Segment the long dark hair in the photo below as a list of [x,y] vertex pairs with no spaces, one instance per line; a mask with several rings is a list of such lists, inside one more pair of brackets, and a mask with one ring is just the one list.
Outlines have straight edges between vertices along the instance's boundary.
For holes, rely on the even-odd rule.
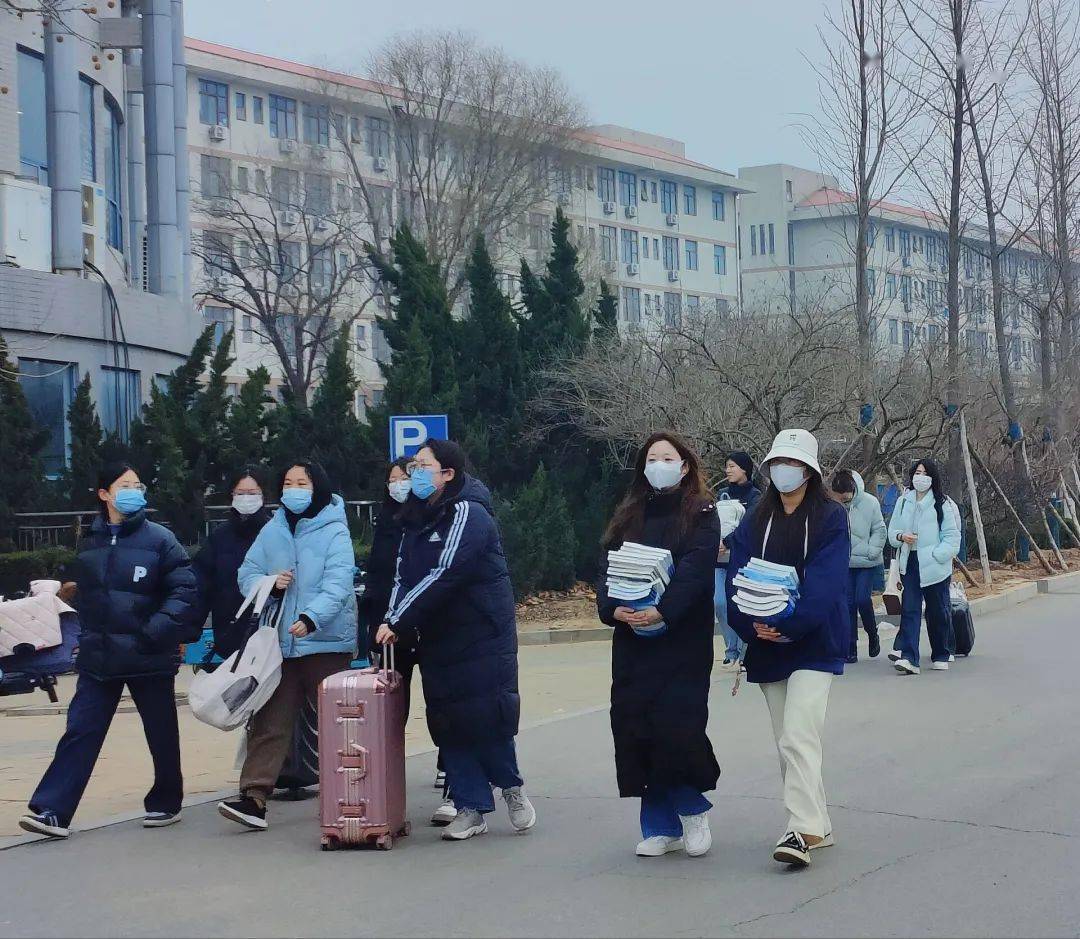
[[[827,489],[820,474],[807,466],[809,472],[804,499],[800,506],[800,510],[805,510],[811,527],[828,505],[831,500]],[[755,507],[753,521],[757,533],[762,536],[769,521],[775,514],[784,515],[784,510],[780,491],[770,483]]]
[[939,532],[943,524],[943,510],[945,499],[944,491],[941,479],[941,473],[935,461],[931,459],[921,459],[912,464],[908,474],[908,486],[913,489],[913,478],[919,465],[923,465],[927,475],[932,479],[931,491],[935,499],[935,511],[937,517]]
[[655,443],[665,441],[674,447],[687,466],[687,472],[677,487],[681,497],[677,538],[681,540],[688,534],[702,510],[712,499],[704,478],[700,458],[684,439],[673,432],[661,431],[651,435],[640,447],[634,465],[634,475],[626,495],[617,507],[603,537],[603,546],[610,548],[626,540],[640,536],[644,520],[645,508],[654,491],[644,474],[648,452]]
[[[96,490],[108,490],[117,479],[129,471],[138,472],[131,464],[125,461],[110,461],[102,466],[98,474]],[[108,504],[98,498],[98,512],[108,521]]]

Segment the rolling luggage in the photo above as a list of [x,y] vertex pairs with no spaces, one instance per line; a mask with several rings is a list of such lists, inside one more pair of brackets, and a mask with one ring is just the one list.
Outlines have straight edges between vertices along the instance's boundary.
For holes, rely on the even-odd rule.
[[975,638],[973,622],[968,604],[965,599],[962,604],[955,601],[951,603],[951,618],[954,636],[954,654],[962,656],[967,656],[971,654],[974,644]]
[[370,668],[345,671],[328,677],[319,688],[318,704],[319,768],[321,844],[323,850],[333,850],[345,845],[371,845],[387,851],[393,847],[394,838],[409,834],[410,826],[406,818],[404,733],[405,717],[404,683],[393,667],[392,645],[388,669]]

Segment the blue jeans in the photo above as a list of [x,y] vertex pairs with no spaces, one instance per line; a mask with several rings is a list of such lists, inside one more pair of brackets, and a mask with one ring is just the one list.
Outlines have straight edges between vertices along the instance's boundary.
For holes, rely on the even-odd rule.
[[732,661],[741,661],[745,655],[746,644],[728,623],[726,587],[727,573],[727,567],[716,567],[715,572],[714,609],[721,635],[725,638],[726,648],[725,659]]
[[902,657],[916,667],[920,666],[920,643],[924,601],[928,636],[931,647],[932,661],[947,663],[953,651],[953,640],[949,591],[951,578],[947,578],[939,583],[923,587],[920,583],[920,570],[916,551],[911,550],[906,570],[902,576],[903,584],[901,618],[897,647]]
[[467,746],[457,745],[443,745],[439,751],[445,769],[447,786],[458,810],[473,810],[483,813],[491,813],[495,807],[492,786],[502,789],[518,787],[523,784],[517,765],[514,739],[512,737],[492,743]]
[[858,626],[860,617],[868,636],[877,635],[877,625],[872,596],[872,588],[876,568],[849,568],[849,612],[851,627],[851,639],[849,649],[849,656],[857,656]]
[[713,805],[701,793],[686,784],[668,788],[649,787],[641,800],[640,821],[643,839],[658,836],[681,837],[683,833],[679,815],[688,816],[702,814],[709,811]]
[[143,801],[146,812],[180,812],[183,794],[177,713],[174,692],[175,679],[172,675],[101,681],[86,675],[79,675],[76,690],[68,709],[66,730],[58,744],[54,757],[29,802],[31,812],[54,812],[65,827],[70,824],[87,785],[126,684],[141,717],[154,768],[154,784]]

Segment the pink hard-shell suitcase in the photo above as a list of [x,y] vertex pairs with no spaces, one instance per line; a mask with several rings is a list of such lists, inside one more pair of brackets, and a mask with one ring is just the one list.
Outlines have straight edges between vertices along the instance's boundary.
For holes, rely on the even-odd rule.
[[379,849],[391,850],[395,838],[409,834],[410,825],[406,818],[404,725],[405,707],[403,679],[393,668],[391,651],[388,669],[373,668],[345,671],[328,677],[319,688],[318,703],[321,849],[334,850],[344,845],[376,845]]

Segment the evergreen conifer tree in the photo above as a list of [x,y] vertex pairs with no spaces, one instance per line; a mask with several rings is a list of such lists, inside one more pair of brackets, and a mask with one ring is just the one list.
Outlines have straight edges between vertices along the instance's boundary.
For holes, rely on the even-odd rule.
[[64,482],[70,509],[87,509],[96,508],[98,501],[96,494],[97,479],[103,462],[103,432],[91,395],[91,378],[88,372],[80,383],[67,415],[70,434],[70,463],[64,475]]
[[611,291],[607,282],[601,278],[600,285],[600,294],[593,312],[593,318],[595,326],[594,335],[600,341],[609,342],[618,337],[618,294]]
[[19,381],[15,366],[8,357],[8,348],[4,337],[0,334],[0,452],[3,456],[6,483],[0,489],[0,539],[14,528],[12,513],[37,509],[37,502],[43,491],[43,466],[40,454],[50,438],[50,432],[36,424]]

